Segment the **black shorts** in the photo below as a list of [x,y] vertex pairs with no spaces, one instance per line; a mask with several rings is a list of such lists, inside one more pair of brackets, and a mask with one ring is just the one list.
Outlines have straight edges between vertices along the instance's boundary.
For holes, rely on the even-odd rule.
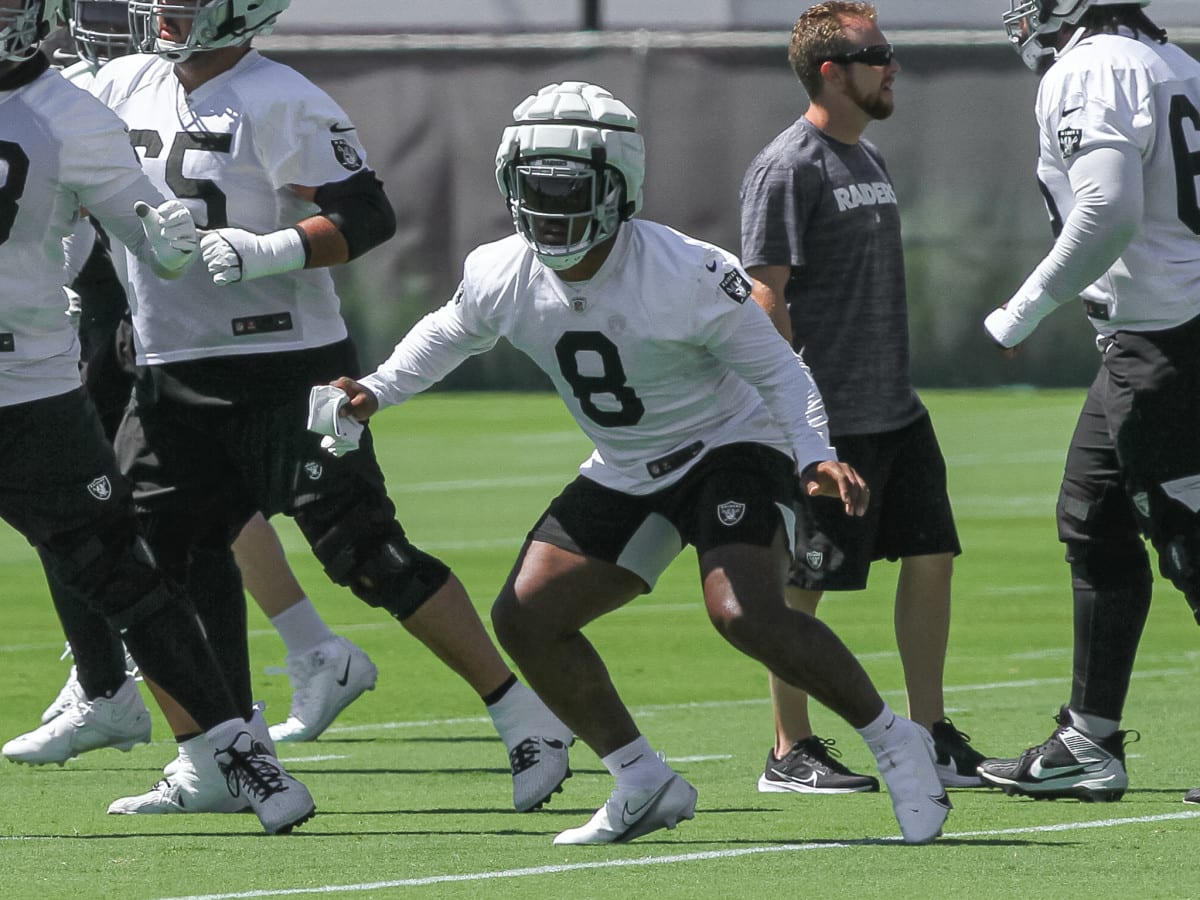
[[961,552],[948,493],[945,463],[928,412],[899,430],[877,434],[836,437],[831,440],[841,460],[853,466],[865,480],[871,492],[869,507],[864,517],[846,516],[840,499],[803,496],[797,506],[797,542],[789,584],[808,590],[860,590],[866,588],[871,562],[881,559],[895,560],[913,556]]
[[1199,317],[1175,329],[1158,332],[1119,332],[1103,343],[1103,363],[1089,390],[1069,447],[1057,512],[1060,539],[1068,543],[1128,543],[1138,532],[1148,536],[1159,550],[1176,537],[1200,533],[1200,365],[1200,321]]
[[350,514],[388,521],[396,516],[374,453],[369,427],[364,430],[359,450],[337,458],[320,448],[321,437],[306,429],[308,397],[311,385],[327,383],[340,374],[357,373],[357,361],[349,341],[313,350],[222,358],[212,361],[143,367],[135,390],[135,402],[121,425],[115,446],[121,467],[133,484],[135,504],[145,520],[147,535],[165,563],[177,564],[190,545],[230,544],[253,513],[293,515],[306,533],[325,534],[334,521]]
[[129,487],[119,473],[113,452],[103,433],[95,408],[82,388],[58,396],[0,408],[0,457],[5,461],[0,468],[0,516],[35,545],[44,545],[56,536],[102,526],[113,517],[129,515]]
[[586,556],[614,563],[641,577],[649,590],[686,543],[694,545],[700,555],[713,548],[733,543],[769,546],[782,525],[791,541],[794,528],[792,507],[799,492],[794,463],[788,456],[760,444],[744,443],[719,447],[708,452],[677,483],[649,495],[633,495],[608,488],[580,475],[551,504],[527,537]]

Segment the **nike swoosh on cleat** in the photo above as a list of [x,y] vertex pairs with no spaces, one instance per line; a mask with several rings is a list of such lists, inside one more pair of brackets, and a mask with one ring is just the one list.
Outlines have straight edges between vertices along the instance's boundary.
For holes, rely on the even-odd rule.
[[1070,777],[1089,773],[1089,767],[1077,764],[1063,767],[1051,766],[1047,767],[1043,765],[1040,759],[1036,759],[1030,767],[1028,778],[1037,781],[1045,781],[1055,778]]
[[336,683],[340,686],[346,686],[348,682],[348,678],[352,660],[348,657],[342,677],[336,680]]
[[620,768],[623,769],[628,767],[632,765],[642,758],[645,754],[640,754],[633,759],[625,763],[620,764]]
[[630,809],[627,802],[622,809],[622,822],[625,826],[630,827],[636,824],[649,807],[661,796],[662,791],[660,790],[651,795],[641,806],[634,810]]

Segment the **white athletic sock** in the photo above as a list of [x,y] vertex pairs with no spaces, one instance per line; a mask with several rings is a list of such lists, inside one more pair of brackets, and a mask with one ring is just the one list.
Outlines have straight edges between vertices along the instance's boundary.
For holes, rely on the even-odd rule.
[[336,636],[323,620],[309,599],[304,598],[269,620],[282,639],[290,655],[299,655],[311,649],[324,641],[332,639]]
[[865,726],[856,730],[862,737],[874,754],[878,755],[878,750],[889,743],[891,727],[897,716],[885,701],[881,712],[877,717]]
[[571,743],[573,736],[570,731],[529,687],[518,681],[511,686],[498,701],[486,707],[496,729],[509,751],[522,741],[531,737],[540,737],[560,740],[567,744]]
[[1068,707],[1068,713],[1073,726],[1095,740],[1102,740],[1117,732],[1119,725],[1119,720],[1114,720],[1090,714],[1080,713]]
[[662,785],[675,774],[653,749],[645,737],[640,735],[633,741],[602,758],[602,762],[608,770],[616,779],[618,788],[625,788],[637,790],[647,790],[656,788]]

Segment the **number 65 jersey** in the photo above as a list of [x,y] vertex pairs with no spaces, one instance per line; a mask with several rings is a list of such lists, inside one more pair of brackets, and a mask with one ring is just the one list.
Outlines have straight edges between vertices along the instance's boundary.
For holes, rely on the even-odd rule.
[[1094,260],[1058,246],[1047,261],[1046,281],[1058,286],[1049,292],[1060,299],[1081,295],[1094,328],[1106,335],[1118,330],[1155,331],[1179,326],[1200,314],[1200,64],[1177,46],[1129,35],[1093,34],[1057,59],[1040,83],[1036,108],[1041,142],[1037,169],[1057,231],[1077,204],[1069,174],[1074,164],[1092,150],[1107,147],[1130,151],[1141,160],[1141,185],[1125,185],[1125,202],[1141,204],[1141,217],[1120,256],[1108,266],[1108,245],[1098,246]]
[[811,376],[750,295],[750,282],[732,254],[656,223],[633,219],[621,225],[609,256],[590,281],[569,283],[543,265],[518,234],[475,249],[466,259],[462,284],[449,303],[419,321],[375,373],[360,381],[385,405],[395,405],[438,381],[469,356],[487,351],[503,337],[545,371],[595,449],[580,471],[602,485],[632,494],[649,494],[680,479],[709,449],[738,442],[758,442],[794,458],[801,468],[811,462],[837,458],[827,439],[823,404]]
[[[185,202],[201,230],[229,226],[261,234],[288,227],[319,212],[316,205],[300,198],[289,186],[316,187],[341,181],[366,168],[366,156],[351,122],[331,98],[294,70],[250,51],[229,69],[187,94],[169,62],[145,54],[114,59],[100,70],[90,90],[125,121],[148,177],[166,194]],[[320,347],[347,337],[331,275],[325,268],[306,269],[224,286],[214,286],[204,265],[196,265],[177,281],[160,282],[147,267],[134,264],[130,270],[130,302],[137,337],[139,362],[151,364]]]

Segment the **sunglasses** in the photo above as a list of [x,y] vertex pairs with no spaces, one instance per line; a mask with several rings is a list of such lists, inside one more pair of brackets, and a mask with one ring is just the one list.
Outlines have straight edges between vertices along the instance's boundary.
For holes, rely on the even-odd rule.
[[860,63],[870,66],[882,67],[890,64],[895,56],[894,47],[890,44],[881,44],[858,49],[845,54],[828,57],[828,61],[840,64]]

